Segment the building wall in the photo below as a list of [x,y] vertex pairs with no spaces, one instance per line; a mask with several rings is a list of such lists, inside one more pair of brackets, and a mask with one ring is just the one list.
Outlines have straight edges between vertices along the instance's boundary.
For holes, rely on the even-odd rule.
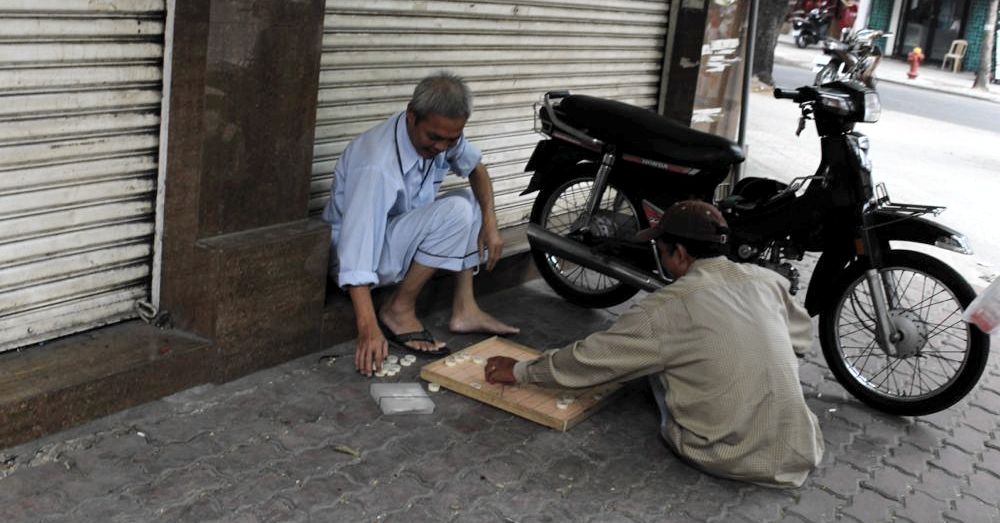
[[963,64],[963,70],[970,71],[976,71],[979,66],[984,33],[983,28],[987,20],[987,13],[989,5],[989,0],[973,0],[970,8],[968,21],[966,25],[964,38],[970,43]]

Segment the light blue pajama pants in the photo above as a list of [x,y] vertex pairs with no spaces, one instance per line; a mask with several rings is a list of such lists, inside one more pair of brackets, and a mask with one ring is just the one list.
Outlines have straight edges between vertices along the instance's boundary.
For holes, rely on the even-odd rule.
[[443,194],[430,204],[390,218],[387,225],[386,236],[377,271],[380,286],[396,283],[404,278],[413,261],[425,266],[457,272],[477,266],[479,262],[478,249],[478,237],[482,221],[480,208],[470,188],[452,190]]

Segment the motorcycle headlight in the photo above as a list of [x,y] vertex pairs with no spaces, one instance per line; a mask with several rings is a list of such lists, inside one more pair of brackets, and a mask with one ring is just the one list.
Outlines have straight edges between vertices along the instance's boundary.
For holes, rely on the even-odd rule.
[[836,114],[849,115],[854,111],[855,106],[848,94],[840,95],[842,94],[823,93],[818,98],[819,103],[825,108]]
[[864,113],[862,121],[868,123],[873,123],[879,120],[881,113],[881,107],[879,98],[877,92],[871,91],[864,94]]

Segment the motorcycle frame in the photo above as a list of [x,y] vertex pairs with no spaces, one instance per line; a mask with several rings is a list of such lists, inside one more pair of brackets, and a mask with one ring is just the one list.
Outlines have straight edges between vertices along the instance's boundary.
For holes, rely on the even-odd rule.
[[[961,233],[920,217],[925,214],[939,214],[943,207],[892,203],[882,184],[874,187],[867,155],[867,137],[853,131],[854,124],[822,113],[814,115],[822,146],[822,160],[814,175],[795,179],[786,191],[828,191],[837,216],[849,219],[824,232],[821,249],[810,249],[805,246],[796,246],[796,251],[818,250],[823,253],[810,279],[805,306],[812,316],[817,315],[829,299],[847,265],[862,258],[867,259],[866,279],[876,307],[877,334],[880,346],[890,355],[898,354],[893,343],[899,338],[889,316],[892,296],[879,272],[883,266],[890,241],[915,241],[971,255],[967,240]],[[560,168],[585,162],[601,162],[583,214],[575,225],[576,232],[588,230],[603,194],[612,177],[622,181],[622,191],[628,191],[629,171],[639,167],[690,175],[700,174],[699,169],[621,153],[616,147],[591,136],[559,119],[552,101],[570,94],[566,92],[553,92],[545,94],[544,103],[549,121],[540,118],[537,103],[535,130],[551,138],[541,142],[524,170],[536,172],[522,195],[564,180],[557,173]],[[651,244],[652,266],[660,283],[651,283],[649,279],[629,272],[629,281],[649,291],[672,282],[661,269],[655,244]],[[671,189],[666,179],[655,187],[643,187],[643,193],[669,193]],[[703,190],[702,199],[710,200],[718,182]],[[774,235],[765,241],[771,243],[783,240]],[[836,207],[836,200],[849,202],[846,206]],[[782,260],[781,253],[774,252],[771,257],[778,256],[777,263]],[[733,236],[740,236],[737,227]]]

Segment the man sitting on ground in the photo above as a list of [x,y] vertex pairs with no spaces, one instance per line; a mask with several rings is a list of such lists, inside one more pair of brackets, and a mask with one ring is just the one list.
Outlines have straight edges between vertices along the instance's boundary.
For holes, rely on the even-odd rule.
[[[473,295],[473,269],[479,266],[484,250],[488,253],[486,268],[491,271],[499,259],[503,248],[494,209],[492,184],[478,149],[464,138],[463,131],[472,109],[471,93],[459,76],[440,72],[419,82],[406,109],[355,138],[348,146],[335,166],[330,199],[322,216],[332,229],[331,271],[340,286],[347,289],[352,301],[359,335],[355,356],[356,369],[369,377],[388,354],[388,345],[425,354],[443,355],[448,350],[427,331],[416,316],[416,298],[437,268],[458,272],[449,329],[454,332],[518,333],[518,329],[502,322],[480,309]],[[436,198],[442,180],[449,170],[468,178],[471,188],[452,190]],[[370,287],[398,283],[397,289],[375,314]]]
[[808,314],[789,296],[786,279],[773,272],[754,265],[734,263],[725,257],[728,227],[718,209],[701,201],[684,201],[669,207],[657,226],[639,233],[643,241],[655,240],[662,263],[677,281],[651,294],[620,317],[608,330],[596,333],[560,349],[548,351],[535,360],[519,362],[503,357],[489,358],[485,371],[488,382],[583,388],[647,375],[661,414],[660,434],[674,452],[692,465],[714,475],[774,487],[799,487],[821,459],[825,448],[817,418],[806,405],[799,382],[797,357],[810,349],[812,328]]

